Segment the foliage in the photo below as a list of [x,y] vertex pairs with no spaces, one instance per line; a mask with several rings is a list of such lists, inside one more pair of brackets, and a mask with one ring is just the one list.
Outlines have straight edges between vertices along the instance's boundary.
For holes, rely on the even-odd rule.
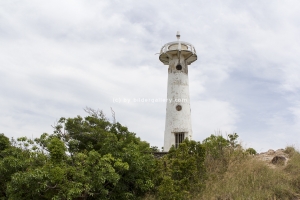
[[119,161],[114,159],[110,154],[102,156],[95,151],[91,151],[86,154],[80,153],[75,156],[73,165],[66,166],[65,164],[50,161],[45,165],[41,167],[26,170],[25,172],[18,172],[13,175],[11,180],[8,185],[7,190],[8,196],[12,199],[71,199],[78,198],[87,199],[88,196],[105,199],[110,191],[104,185],[109,184],[115,185],[121,177],[117,174],[114,167],[127,169],[128,165]]
[[26,169],[30,166],[31,162],[30,156],[29,152],[25,151],[21,150],[23,149],[12,147],[7,148],[1,152],[0,163],[0,191],[1,189],[0,196],[2,199],[7,196],[6,191],[7,185],[11,180],[12,175],[18,172],[26,171]]
[[33,141],[24,137],[10,143],[2,133],[0,136],[0,142],[4,144],[1,149],[0,172],[0,186],[1,188],[0,199],[136,199],[143,196],[154,187],[153,181],[155,161],[148,143],[142,141],[126,128],[119,123],[112,124],[105,117],[102,111],[96,111],[90,110],[90,115],[84,118],[78,116],[74,118],[61,118],[58,123],[54,128],[54,134],[49,134],[45,133]]
[[259,160],[255,157],[256,151],[252,148],[245,150],[235,141],[239,136],[229,136],[229,139],[221,138],[223,136],[212,136],[204,140],[203,145],[207,147],[206,151],[207,153],[205,162],[205,166],[207,171],[207,179],[205,183],[205,190],[198,194],[195,199],[297,199],[300,195],[300,178],[299,174],[300,164],[300,154],[296,152],[294,148],[289,147],[284,151],[292,155],[288,165],[274,168],[270,168],[265,162]]
[[295,199],[295,191],[292,184],[291,184],[289,175],[284,173],[281,169],[272,169],[266,165],[263,161],[260,161],[246,154],[243,158],[239,156],[239,159],[234,159],[230,164],[222,179],[214,180],[210,180],[206,182],[207,189],[200,195],[199,199]]
[[6,149],[10,146],[10,143],[9,138],[7,138],[2,132],[0,135],[0,152]]
[[[71,155],[81,152],[93,150],[97,151],[101,155],[111,154],[114,158],[119,159],[128,164],[129,166],[128,170],[123,170],[119,171],[120,179],[115,186],[108,185],[113,192],[108,193],[111,199],[128,199],[143,195],[154,186],[151,180],[151,178],[155,162],[153,155],[144,152],[151,152],[151,150],[148,143],[142,141],[136,137],[134,133],[129,132],[127,128],[118,123],[112,124],[106,120],[101,112],[100,115],[89,116],[84,119],[80,116],[70,119],[61,118],[57,127],[56,128],[56,133],[64,139],[62,140],[69,141],[66,143]],[[64,133],[65,130],[68,134]]]
[[157,147],[151,147],[119,123],[112,123],[108,121],[102,111],[98,110],[86,109],[89,114],[86,118],[79,116],[72,118],[60,118],[52,134],[45,133],[34,140],[29,139],[25,137],[9,140],[4,134],[0,134],[0,200],[8,199],[13,200],[18,199],[49,200],[84,199],[88,200],[99,199],[160,199],[165,200],[200,199],[295,199],[300,197],[300,153],[292,147],[288,147],[283,151],[289,155],[289,160],[287,166],[279,166],[273,169],[255,158],[256,151],[252,148],[244,150],[237,140],[238,134],[229,134],[226,139],[221,135],[212,135],[205,139],[202,143],[186,139],[176,150],[173,146],[167,155],[157,160],[152,154],[160,151]]
[[246,152],[250,154],[251,155],[256,155],[257,154],[256,150],[252,148],[248,148],[247,150],[246,148]]
[[287,146],[284,151],[285,153],[289,155],[289,157],[292,157],[296,152],[295,148],[292,146]]
[[235,132],[234,134],[229,134],[227,139],[226,139],[221,135],[212,135],[209,137],[203,140],[203,146],[204,146],[206,150],[205,163],[205,167],[209,175],[209,178],[217,178],[227,171],[225,170],[227,170],[229,163],[229,158],[235,153],[237,149],[241,148],[237,141],[238,136]]
[[229,140],[227,140],[221,135],[212,135],[204,140],[203,141],[203,145],[205,146],[207,154],[207,156],[211,157],[213,159],[217,159],[223,156],[224,151],[223,150],[230,145]]
[[170,199],[188,199],[192,197],[195,192],[199,192],[204,187],[205,173],[204,163],[205,151],[204,147],[198,142],[186,140],[180,144],[178,149],[171,148],[168,155],[159,160],[158,159],[158,163],[156,172],[159,173],[158,180],[158,190],[157,195],[158,199],[162,199],[166,200]]
[[300,157],[300,153],[295,150],[295,148],[288,146],[285,150],[286,153],[289,153],[290,157],[290,159],[287,165],[284,169],[285,172],[289,174],[291,174],[291,180],[292,184],[296,189],[296,190],[300,191]]
[[203,145],[204,145],[206,149],[207,155],[215,159],[222,157],[224,152],[224,149],[229,148],[230,148],[233,150],[239,147],[241,147],[240,146],[237,141],[238,136],[237,133],[233,133],[235,134],[230,134],[228,135],[228,139],[226,139],[221,135],[212,135],[209,137],[203,140]]

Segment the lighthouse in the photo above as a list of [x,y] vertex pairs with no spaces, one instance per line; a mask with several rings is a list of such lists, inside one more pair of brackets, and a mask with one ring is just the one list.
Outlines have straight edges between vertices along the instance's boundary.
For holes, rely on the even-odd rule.
[[188,66],[192,63],[197,60],[196,50],[192,44],[186,42],[180,41],[180,34],[181,33],[177,32],[177,41],[168,43],[162,47],[160,52],[159,59],[164,65],[168,65],[167,103],[166,108],[165,130],[164,135],[164,151],[167,152],[174,145],[176,149],[179,145],[186,138],[192,139],[191,109],[190,104],[189,90],[188,71]]

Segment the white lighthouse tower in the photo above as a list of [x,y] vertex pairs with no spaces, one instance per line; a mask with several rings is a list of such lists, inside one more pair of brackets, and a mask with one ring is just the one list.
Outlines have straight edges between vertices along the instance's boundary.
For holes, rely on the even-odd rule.
[[177,32],[177,41],[168,43],[164,45],[161,49],[159,58],[162,63],[169,66],[168,69],[168,80],[167,97],[168,99],[166,109],[165,134],[164,132],[164,151],[167,152],[174,145],[176,149],[182,141],[186,138],[192,139],[191,113],[189,92],[188,69],[188,65],[197,60],[196,52],[194,46],[186,42],[180,41],[180,34],[181,33]]

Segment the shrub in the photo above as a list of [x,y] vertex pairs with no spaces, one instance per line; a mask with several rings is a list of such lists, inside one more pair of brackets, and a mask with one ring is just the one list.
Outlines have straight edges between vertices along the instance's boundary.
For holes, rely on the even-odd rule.
[[296,151],[294,147],[292,146],[287,146],[284,151],[284,153],[288,154],[290,158],[291,157],[292,157]]
[[240,158],[235,160],[233,156],[230,160],[230,164],[227,171],[225,172],[223,177],[217,180],[210,180],[206,182],[206,190],[201,194],[199,199],[292,199],[296,197],[295,192],[292,185],[290,181],[290,177],[286,174],[282,173],[281,169],[272,169],[266,165],[263,161],[260,161],[255,158],[247,156],[242,157],[238,157]]
[[256,155],[257,154],[256,150],[252,148],[248,148],[247,150],[246,148],[246,152],[250,154],[251,155]]
[[186,140],[180,144],[178,149],[171,148],[168,155],[159,160],[157,166],[156,173],[159,173],[156,184],[158,185],[157,192],[157,198],[166,200],[169,199],[179,200],[184,199],[188,199],[192,198],[195,194],[199,193],[204,187],[204,183],[206,175],[204,166],[205,150],[203,146],[198,142]]
[[287,165],[284,169],[285,173],[286,172],[292,177],[291,180],[292,183],[298,192],[300,193],[300,153],[296,151],[293,147],[287,147],[286,150],[288,150],[289,153],[292,153],[292,155],[289,160]]

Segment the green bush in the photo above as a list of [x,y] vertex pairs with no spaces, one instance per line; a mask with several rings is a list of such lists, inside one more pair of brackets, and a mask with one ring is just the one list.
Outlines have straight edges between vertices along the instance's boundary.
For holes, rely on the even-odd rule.
[[61,118],[56,126],[53,134],[43,134],[38,138],[33,141],[23,137],[13,142],[12,146],[9,145],[5,136],[0,134],[0,143],[6,144],[4,149],[2,147],[0,161],[0,199],[87,199],[91,200],[96,199],[136,199],[142,197],[154,188],[154,184],[153,180],[156,161],[153,155],[149,152],[153,152],[148,143],[142,141],[126,128],[119,123],[110,123],[105,117],[101,111],[95,111],[91,110],[90,115],[84,118],[78,116],[74,118]]
[[250,154],[251,155],[256,155],[257,154],[256,150],[252,148],[248,148],[247,150],[246,148],[246,152]]
[[293,153],[296,153],[296,151],[294,147],[292,146],[287,146],[284,151],[284,153],[288,154],[290,158],[291,157],[295,154]]
[[205,149],[201,143],[193,141],[189,141],[187,138],[183,143],[182,142],[176,150],[173,146],[170,150],[167,156],[164,157],[157,161],[156,173],[158,173],[156,185],[157,185],[157,195],[156,195],[158,199],[172,199],[176,200],[185,199],[190,199],[202,190],[204,189],[204,183],[206,176],[204,164],[205,154]]
[[291,177],[291,181],[293,185],[300,194],[300,153],[296,151],[293,147],[287,147],[286,150],[292,155],[289,160],[287,165],[284,169],[284,172],[288,173]]
[[257,159],[255,150],[251,148],[244,150],[237,140],[238,134],[229,134],[226,139],[221,135],[212,135],[205,139],[202,143],[186,139],[176,150],[173,146],[167,155],[157,160],[152,154],[159,151],[157,147],[151,147],[119,123],[110,123],[101,111],[89,110],[89,117],[61,118],[56,126],[53,134],[45,133],[33,141],[24,137],[9,141],[5,134],[0,134],[0,199],[90,199],[139,199],[152,200],[156,199],[167,200],[193,199],[197,200],[216,199],[297,199],[300,195],[300,153],[292,147],[288,147],[283,151],[290,156],[286,165],[270,166],[264,162]]
[[8,148],[8,146],[9,148],[11,144],[10,143],[9,138],[7,138],[2,132],[0,135],[0,152]]

